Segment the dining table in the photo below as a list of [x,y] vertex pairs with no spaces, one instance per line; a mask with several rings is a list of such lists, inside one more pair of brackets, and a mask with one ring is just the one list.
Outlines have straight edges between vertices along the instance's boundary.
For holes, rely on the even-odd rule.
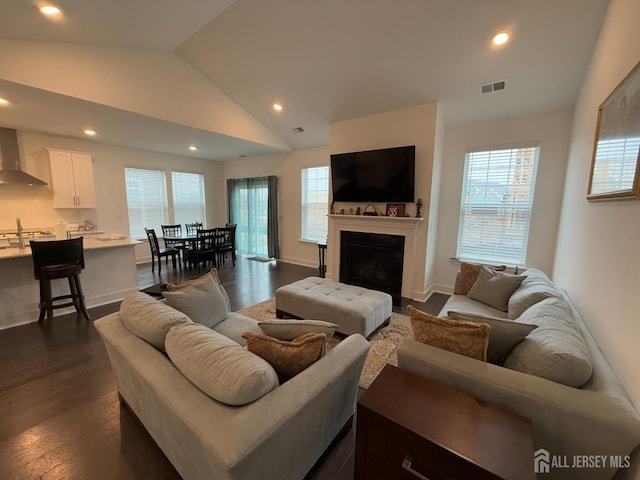
[[[180,250],[187,249],[195,250],[198,237],[197,233],[193,234],[186,233],[182,233],[177,235],[165,235],[161,237],[165,242],[165,246],[167,241],[170,243],[176,243],[183,242],[184,248]],[[183,261],[183,265],[187,266],[186,258],[183,251],[182,253]],[[223,238],[225,234],[216,234],[216,239]]]

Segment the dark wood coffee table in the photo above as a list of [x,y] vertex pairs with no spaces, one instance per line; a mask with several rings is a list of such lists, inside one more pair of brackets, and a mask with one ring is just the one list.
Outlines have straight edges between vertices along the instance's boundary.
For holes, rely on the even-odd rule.
[[505,409],[476,399],[444,384],[423,378],[388,364],[358,401],[357,415],[355,480],[425,479],[429,480],[474,479],[534,480],[531,421]]

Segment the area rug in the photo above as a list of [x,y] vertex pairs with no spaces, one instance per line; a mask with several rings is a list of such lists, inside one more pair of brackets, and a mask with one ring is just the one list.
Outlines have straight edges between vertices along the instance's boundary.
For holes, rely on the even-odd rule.
[[[409,317],[393,312],[389,325],[382,327],[369,337],[370,347],[359,382],[360,387],[367,389],[386,364],[397,365],[397,348],[402,338],[413,338]],[[265,301],[246,308],[237,312],[238,313],[257,320],[276,319],[275,297]],[[330,348],[332,348],[345,338],[342,334],[335,334],[330,341]]]
[[274,260],[273,258],[262,257],[258,256],[254,256],[252,257],[248,257],[248,260],[251,260],[264,263]]

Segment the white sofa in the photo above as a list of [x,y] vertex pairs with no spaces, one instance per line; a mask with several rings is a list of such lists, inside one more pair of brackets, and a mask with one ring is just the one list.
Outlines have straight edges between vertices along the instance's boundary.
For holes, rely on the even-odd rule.
[[[348,426],[354,414],[359,377],[370,344],[360,335],[351,335],[305,370],[252,403],[241,406],[229,406],[206,395],[181,373],[166,354],[129,330],[118,312],[96,320],[95,325],[103,340],[114,371],[118,391],[122,399],[136,415],[183,478],[209,480],[302,479],[344,426]],[[257,329],[256,321],[234,313],[228,313],[227,318],[212,328],[239,343],[244,343],[240,333]]]
[[[473,359],[406,339],[401,342],[398,351],[398,366],[422,376],[448,384],[479,399],[503,406],[532,420],[535,449],[546,449],[551,455],[564,456],[570,464],[574,455],[607,455],[608,468],[579,469],[575,468],[551,468],[550,472],[539,477],[546,479],[603,480],[617,475],[616,479],[639,478],[638,472],[639,456],[635,451],[640,443],[640,416],[566,293],[552,283],[542,271],[532,269],[527,271],[530,276],[512,295],[511,299],[528,297],[534,303],[513,321],[526,318],[528,312],[538,312],[541,325],[519,344],[505,361],[506,366],[516,363],[510,356],[520,356],[533,340],[529,338],[535,333],[539,342],[553,343],[559,323],[547,309],[560,304],[565,306],[584,342],[591,366],[591,374],[585,384],[577,388],[509,368]],[[501,318],[517,316],[508,314],[519,305],[510,300],[509,312],[500,311],[462,295],[452,295],[439,314],[445,317],[449,311],[461,311]],[[631,456],[631,467],[618,470],[611,467],[610,454],[625,463],[627,454]],[[526,320],[536,324],[536,317]]]

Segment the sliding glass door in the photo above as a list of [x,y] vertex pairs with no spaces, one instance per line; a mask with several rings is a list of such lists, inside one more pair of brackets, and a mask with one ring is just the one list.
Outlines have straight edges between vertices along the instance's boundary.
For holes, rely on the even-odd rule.
[[231,223],[237,224],[236,235],[237,249],[238,253],[267,257],[268,253],[268,178],[255,178],[230,180],[231,194]]

